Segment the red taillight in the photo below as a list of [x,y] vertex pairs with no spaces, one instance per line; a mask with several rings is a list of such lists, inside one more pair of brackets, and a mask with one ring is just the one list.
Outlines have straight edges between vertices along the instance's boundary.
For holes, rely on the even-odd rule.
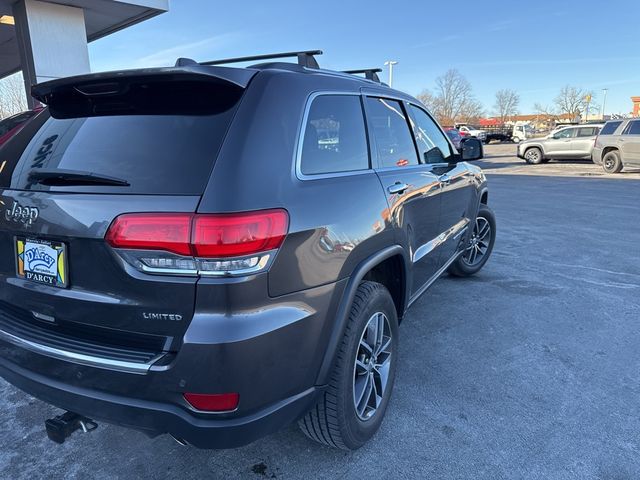
[[206,214],[139,213],[121,215],[114,220],[105,237],[111,247],[138,250],[161,250],[181,255],[208,258],[233,257],[250,255],[278,248],[286,235],[288,227],[288,213],[281,209],[275,209],[256,212],[212,215]]
[[234,214],[208,215],[195,216],[192,241],[195,256],[211,258],[245,256],[278,248],[282,244],[288,228],[288,216],[285,210],[270,210],[258,212]]
[[127,214],[117,217],[111,225],[105,237],[106,241],[113,247],[118,248],[152,250],[162,250],[186,256],[191,255],[190,237],[193,214],[147,213],[149,214]]
[[205,411],[218,412],[231,411],[237,408],[239,401],[239,393],[211,394],[205,394],[185,393],[184,396],[185,400],[193,407],[198,410]]

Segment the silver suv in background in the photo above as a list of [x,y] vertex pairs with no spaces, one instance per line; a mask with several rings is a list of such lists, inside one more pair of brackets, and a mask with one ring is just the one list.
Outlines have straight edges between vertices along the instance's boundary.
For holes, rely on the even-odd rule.
[[517,151],[517,156],[524,159],[528,164],[536,164],[545,163],[553,159],[561,160],[568,159],[591,159],[591,155],[595,140],[603,124],[585,124],[564,128],[545,137],[527,140],[518,144]]
[[605,172],[610,173],[619,173],[624,167],[633,167],[640,168],[640,119],[625,119],[621,120],[612,120],[607,122],[596,139],[592,158],[594,163],[602,166]]

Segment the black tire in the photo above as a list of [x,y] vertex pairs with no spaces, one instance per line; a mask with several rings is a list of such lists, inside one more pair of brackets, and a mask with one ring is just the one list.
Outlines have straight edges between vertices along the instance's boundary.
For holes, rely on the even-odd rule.
[[620,156],[618,151],[611,151],[604,155],[602,162],[602,166],[604,171],[611,174],[618,173],[622,170],[623,166]]
[[[487,262],[492,252],[494,246],[496,235],[496,222],[494,212],[486,205],[481,203],[474,225],[474,229],[468,245],[463,254],[449,267],[448,272],[452,275],[460,277],[465,277],[473,275],[479,271]],[[484,237],[480,237],[483,233],[476,231],[483,228],[478,226],[487,224],[491,230]],[[480,258],[477,257],[478,253],[476,253],[476,257],[472,259],[472,249],[479,251],[485,249]],[[482,242],[486,243],[486,247],[482,247]],[[480,241],[476,243],[475,239],[480,238]]]
[[[299,422],[300,429],[310,438],[325,445],[346,450],[354,450],[365,444],[378,430],[383,420],[394,383],[398,353],[398,326],[397,313],[391,296],[384,286],[376,282],[364,281],[358,287],[341,344],[337,356],[336,364],[327,388],[318,402]],[[356,367],[356,359],[361,357],[363,336],[370,321],[380,312],[385,315],[390,336],[381,343],[390,345],[386,386],[382,388],[383,394],[374,412],[363,421],[356,410],[355,392],[357,379],[372,377],[375,369],[369,366],[369,373],[359,373]],[[362,388],[363,400],[371,398],[366,393],[368,384],[365,380]],[[371,389],[380,383],[371,383]],[[365,359],[361,359],[360,365],[364,366]],[[377,363],[378,359],[367,363]],[[376,392],[381,389],[378,385]]]
[[543,162],[544,157],[543,153],[541,149],[537,147],[529,147],[524,153],[524,158],[527,163],[532,164],[539,164]]

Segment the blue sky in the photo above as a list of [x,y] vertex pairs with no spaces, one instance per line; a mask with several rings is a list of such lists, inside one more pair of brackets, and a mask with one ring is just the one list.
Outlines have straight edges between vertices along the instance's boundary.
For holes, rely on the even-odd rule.
[[394,71],[394,87],[415,95],[425,88],[433,89],[435,78],[450,68],[456,68],[468,79],[487,113],[492,113],[496,90],[508,87],[521,95],[520,113],[533,113],[533,103],[550,104],[562,86],[568,84],[592,90],[596,93],[595,103],[602,103],[602,88],[607,88],[606,113],[628,113],[631,108],[630,95],[640,95],[640,0],[484,1],[431,2],[427,0],[377,2],[324,0],[320,2],[286,1],[263,1],[171,0],[170,12],[90,44],[91,68],[96,71],[138,67],[171,65],[179,55],[201,60],[301,49],[323,49],[325,54],[319,58],[322,67],[336,69],[381,66],[389,58],[399,62]]

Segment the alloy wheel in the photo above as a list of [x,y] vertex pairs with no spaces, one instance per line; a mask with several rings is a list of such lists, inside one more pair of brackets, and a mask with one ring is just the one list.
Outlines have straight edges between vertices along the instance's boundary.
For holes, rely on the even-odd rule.
[[370,317],[361,336],[355,360],[353,378],[353,398],[356,414],[360,420],[367,421],[373,417],[381,404],[386,392],[391,364],[392,346],[392,334],[390,324],[386,315],[381,312],[376,312]]
[[529,149],[525,154],[525,158],[533,163],[539,162],[540,158],[540,154],[538,150],[536,149]]
[[462,258],[465,263],[470,266],[478,265],[483,259],[489,249],[491,238],[491,226],[488,220],[483,217],[477,217],[475,223],[471,238],[468,246],[463,254]]

